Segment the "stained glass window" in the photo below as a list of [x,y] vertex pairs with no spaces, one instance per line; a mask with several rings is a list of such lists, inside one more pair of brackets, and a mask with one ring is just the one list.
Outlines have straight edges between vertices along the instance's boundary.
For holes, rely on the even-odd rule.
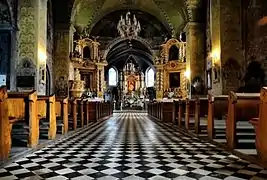
[[147,70],[146,79],[146,87],[154,87],[155,79],[155,73],[153,69],[151,68],[149,68],[148,72]]
[[109,86],[116,86],[117,84],[117,79],[118,79],[117,75],[118,77],[117,72],[114,68],[110,68],[109,71],[108,76],[109,80],[108,83],[109,81]]

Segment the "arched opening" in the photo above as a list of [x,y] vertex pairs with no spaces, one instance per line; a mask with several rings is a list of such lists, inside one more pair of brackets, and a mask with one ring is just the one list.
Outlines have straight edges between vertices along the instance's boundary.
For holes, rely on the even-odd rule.
[[111,86],[117,86],[118,80],[118,74],[117,70],[113,67],[109,69],[108,74],[108,85]]
[[90,49],[88,46],[85,46],[83,50],[83,58],[86,59],[90,59],[91,58],[91,54]]
[[11,15],[11,13],[8,4],[4,1],[5,2],[0,2],[1,19],[0,24],[1,28],[0,29],[0,69],[1,81],[2,85],[6,84],[7,88],[10,89],[11,83],[10,84],[11,68],[11,42],[11,35],[12,33],[10,29],[12,28]]
[[176,60],[180,59],[179,58],[179,50],[176,45],[172,45],[170,49],[169,50],[169,61]]
[[154,87],[155,83],[155,70],[154,72],[153,68],[149,67],[146,73],[146,86],[147,88],[152,87]]

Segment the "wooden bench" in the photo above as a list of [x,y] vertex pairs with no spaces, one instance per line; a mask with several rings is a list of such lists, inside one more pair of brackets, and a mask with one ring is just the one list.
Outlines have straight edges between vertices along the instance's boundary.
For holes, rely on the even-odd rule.
[[[228,109],[228,97],[227,95],[215,96],[209,95],[208,98],[208,119],[207,130],[209,139],[213,140],[211,139],[217,138],[215,130],[216,129],[219,131],[225,131],[226,117],[225,119]],[[225,132],[222,132],[224,137],[225,137]],[[216,128],[215,126],[216,124]]]
[[[207,123],[208,107],[208,98],[206,97],[197,97],[195,103],[196,103],[195,106],[195,133],[199,134],[199,132],[200,134],[203,127],[204,125],[206,129],[207,127]],[[205,119],[204,122],[201,120]]]
[[195,113],[196,101],[195,99],[186,99],[185,115],[185,126],[186,130],[190,130],[191,123],[192,124],[194,124]]
[[265,87],[263,88],[262,89],[260,95],[260,101],[259,116],[250,120],[251,124],[254,126],[256,134],[255,142],[258,156],[260,161],[267,163],[267,145],[266,141],[267,133],[267,88]]
[[77,102],[77,126],[79,127],[83,127],[84,125],[84,101],[86,100],[82,99],[78,99],[76,100]]
[[[8,97],[6,88],[1,87],[0,90],[0,160],[3,160],[8,159],[9,154],[11,149],[11,130],[8,113],[8,104],[7,99]],[[13,121],[13,118],[12,119]]]
[[[162,103],[161,107],[162,111],[162,118],[163,116],[162,121],[164,122],[171,123],[175,123],[175,107],[174,102],[160,102]],[[154,115],[159,116],[157,115],[159,112],[158,105],[156,105],[156,114]]]
[[69,129],[76,130],[77,128],[77,99],[69,99],[68,108],[68,125]]
[[12,144],[16,140],[23,144],[26,143],[27,146],[32,148],[37,146],[39,141],[39,121],[37,111],[37,95],[36,91],[32,91],[32,92],[23,93],[13,92],[8,93],[8,97],[7,101],[8,105],[8,115],[11,119],[10,124],[10,129],[12,133]]
[[84,113],[84,122],[87,126],[88,125],[90,120],[89,117],[89,102],[86,98],[84,101],[84,107],[83,105],[84,111],[83,109]]
[[226,133],[227,145],[230,149],[234,149],[236,148],[238,143],[237,130],[237,126],[243,126],[236,123],[240,122],[244,122],[248,124],[249,126],[249,121],[253,118],[258,116],[259,111],[260,99],[260,94],[258,93],[238,93],[230,92],[229,98],[228,111],[227,119],[226,124]]
[[[56,97],[56,109],[55,107],[56,111],[57,123],[57,132],[61,133],[59,134],[64,134],[68,132],[68,98],[64,98]],[[61,124],[63,124],[63,128],[62,129]]]
[[186,104],[186,100],[182,99],[180,100],[179,101],[178,119],[178,125],[181,129],[183,125],[184,125],[185,119]]
[[98,120],[97,113],[98,113],[97,111],[97,107],[98,103],[97,105],[98,102],[93,101],[89,101],[88,104],[89,109],[88,111],[89,115],[89,119],[90,121],[88,122],[94,122]]
[[49,139],[55,139],[56,137],[57,128],[56,115],[55,95],[50,95],[52,96],[38,96],[37,99],[37,112],[39,119],[39,137],[43,137],[44,136],[48,138]]

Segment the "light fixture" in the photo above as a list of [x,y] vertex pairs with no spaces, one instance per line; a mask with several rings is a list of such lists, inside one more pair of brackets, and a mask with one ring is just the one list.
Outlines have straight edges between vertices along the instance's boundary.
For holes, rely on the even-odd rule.
[[45,63],[47,59],[46,53],[41,49],[39,49],[38,54],[39,60],[41,63]]
[[212,61],[212,65],[215,66],[215,64],[217,64],[220,59],[220,50],[218,49],[214,49],[211,54]]
[[186,70],[184,76],[185,74],[185,77],[189,80],[191,76],[191,71],[190,70]]
[[117,29],[121,37],[126,38],[128,38],[137,37],[141,31],[141,27],[139,21],[137,20],[135,15],[133,15],[133,19],[131,19],[131,14],[129,10],[126,14],[125,19],[124,19],[122,15],[120,21],[118,22]]

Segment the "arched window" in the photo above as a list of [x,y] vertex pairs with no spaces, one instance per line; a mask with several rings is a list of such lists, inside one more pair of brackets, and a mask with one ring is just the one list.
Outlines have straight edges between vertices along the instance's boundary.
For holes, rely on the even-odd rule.
[[117,72],[114,68],[110,68],[108,74],[108,82],[109,86],[117,86],[118,76]]
[[155,79],[155,73],[153,69],[151,68],[149,68],[146,74],[146,87],[154,87]]
[[169,50],[169,61],[176,60],[180,59],[179,58],[179,50],[176,45],[172,45],[170,49]]

